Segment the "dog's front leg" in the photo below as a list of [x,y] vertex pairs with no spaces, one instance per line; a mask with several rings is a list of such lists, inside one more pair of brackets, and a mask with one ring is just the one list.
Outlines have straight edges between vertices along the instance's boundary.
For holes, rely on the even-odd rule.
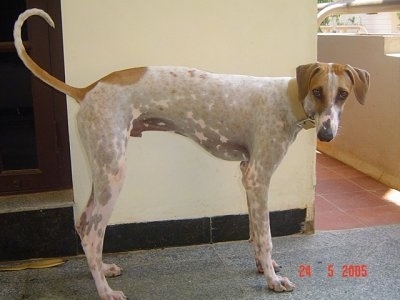
[[[252,224],[251,220],[252,220],[250,208],[249,197],[248,199],[247,191],[246,193],[247,203],[250,223],[249,221],[249,242],[252,243],[254,239],[253,236]],[[245,175],[248,167],[249,163],[248,161],[242,161],[240,164],[240,169],[242,173],[243,181],[244,186],[246,183]],[[264,271],[259,260],[258,260],[256,256],[255,261],[258,273],[264,273]],[[276,261],[272,259],[272,262],[275,272],[279,272],[281,267],[280,266]]]
[[243,175],[242,181],[246,191],[249,212],[250,230],[250,239],[252,239],[257,267],[258,271],[264,273],[267,282],[268,288],[278,292],[287,291],[291,291],[296,286],[287,278],[276,275],[275,270],[278,266],[272,259],[271,255],[272,247],[272,242],[270,230],[269,213],[267,205],[268,191],[270,176],[269,172],[263,172],[262,164],[252,161],[250,164],[242,163],[241,168]]

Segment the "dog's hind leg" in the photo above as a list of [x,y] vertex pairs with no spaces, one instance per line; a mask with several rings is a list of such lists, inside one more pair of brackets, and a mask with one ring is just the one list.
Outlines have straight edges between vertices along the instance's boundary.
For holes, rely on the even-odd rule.
[[[92,172],[93,187],[91,196],[84,211],[79,219],[76,227],[81,239],[82,244],[88,263],[91,272],[101,299],[127,299],[121,291],[113,291],[107,283],[106,276],[119,276],[122,270],[116,265],[103,263],[102,258],[103,245],[105,230],[120,192],[126,172],[126,148],[129,135],[129,125],[123,124],[120,118],[110,116],[107,118],[103,115],[99,114],[93,115],[87,115],[78,114],[78,120],[80,137],[88,155]],[[91,117],[91,122],[85,122],[86,119]],[[92,130],[97,127],[100,130]]]
[[[122,292],[112,290],[109,286],[105,277],[112,276],[117,276],[121,274],[121,269],[114,264],[105,264],[102,260],[102,254],[104,237],[107,224],[111,215],[112,210],[118,196],[120,188],[122,187],[122,182],[125,172],[124,167],[121,166],[119,171],[116,175],[95,178],[93,183],[94,189],[85,210],[82,214],[77,225],[77,229],[80,236],[82,245],[87,259],[90,270],[94,279],[99,294],[102,299],[126,299]],[[104,203],[106,197],[109,199]],[[102,186],[107,183],[106,187]]]
[[117,266],[113,264],[103,264],[102,257],[103,244],[106,227],[111,216],[111,212],[118,197],[120,189],[121,189],[125,171],[125,167],[120,164],[119,171],[115,174],[95,174],[93,180],[93,191],[86,208],[79,219],[79,223],[77,224],[77,228],[86,257],[99,294],[102,299],[126,299],[122,292],[112,290],[109,286],[106,280],[105,276],[117,276],[121,274],[121,269]]
[[[242,174],[243,181],[243,185],[245,185],[246,184],[245,179],[246,170],[247,170],[249,163],[248,161],[241,161],[240,165],[240,169]],[[253,241],[253,235],[252,224],[253,223],[249,222],[249,242],[252,243]],[[252,213],[249,208],[250,207],[249,202],[249,200],[246,192],[246,197],[248,210],[249,216],[249,220],[251,220],[251,218],[250,214]],[[257,261],[256,264],[258,265]],[[261,273],[263,272],[258,271]]]

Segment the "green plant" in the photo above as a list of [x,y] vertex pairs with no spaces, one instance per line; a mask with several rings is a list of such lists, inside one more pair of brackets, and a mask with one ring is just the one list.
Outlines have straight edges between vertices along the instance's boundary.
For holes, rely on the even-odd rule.
[[[327,17],[321,24],[322,26],[326,26],[330,25],[332,19],[335,18],[338,23],[338,21],[340,16],[338,15],[332,15],[334,16]],[[328,3],[333,2],[333,0],[317,0],[317,3]]]

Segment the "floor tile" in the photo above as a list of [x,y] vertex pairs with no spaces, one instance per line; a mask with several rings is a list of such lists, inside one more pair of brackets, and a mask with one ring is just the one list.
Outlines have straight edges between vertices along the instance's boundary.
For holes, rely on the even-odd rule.
[[317,179],[315,205],[315,228],[318,230],[328,230],[347,229],[400,223],[400,192],[395,190],[391,189],[378,181],[345,164],[322,153],[317,153],[317,158],[316,173]]
[[366,175],[359,171],[346,165],[343,164],[341,165],[336,166],[330,169],[337,174],[342,177],[347,179],[359,177],[365,177]]
[[381,225],[398,224],[400,223],[400,207],[393,205],[384,205],[386,206],[374,207],[372,211],[370,208],[360,208],[348,210],[347,213],[350,214],[359,221],[369,226],[376,226],[377,224]]
[[320,212],[333,210],[337,210],[338,209],[337,206],[336,206],[329,201],[327,199],[320,195],[316,195],[315,204],[315,211],[317,215]]
[[345,229],[358,228],[365,227],[365,224],[360,221],[353,218],[346,213],[341,211],[337,210],[333,210],[327,211],[317,212],[315,218],[315,228],[318,230],[334,230]]
[[319,162],[322,166],[329,167],[333,167],[338,166],[343,164],[339,161],[326,155],[321,153],[317,153],[317,158],[318,164]]
[[361,191],[363,188],[356,184],[346,179],[335,178],[333,179],[317,180],[316,192],[321,195],[332,194],[345,193],[352,192]]
[[324,180],[329,179],[342,178],[342,176],[338,173],[334,171],[330,168],[325,167],[321,166],[322,167],[317,166],[316,175],[318,180]]
[[384,184],[372,178],[367,176],[362,176],[364,177],[360,177],[350,178],[349,180],[354,183],[358,185],[367,190],[381,190],[387,188]]
[[324,196],[326,200],[340,208],[345,211],[352,208],[368,208],[368,207],[372,208],[378,206],[386,205],[389,203],[378,196],[371,193],[367,191],[357,191],[355,192],[344,193],[332,194],[328,194]]
[[400,191],[394,189],[386,188],[381,190],[378,190],[370,191],[379,198],[386,201],[387,202],[391,203],[400,207]]

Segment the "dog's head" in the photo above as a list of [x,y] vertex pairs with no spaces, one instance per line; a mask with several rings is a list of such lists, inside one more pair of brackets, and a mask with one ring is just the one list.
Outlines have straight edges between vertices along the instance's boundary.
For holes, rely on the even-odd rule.
[[330,141],[336,136],[338,129],[342,110],[347,99],[352,90],[360,104],[364,104],[367,91],[369,87],[369,72],[347,65],[320,63],[314,63],[297,67],[296,71],[296,75],[299,97],[302,102],[303,108],[308,116],[316,120],[317,136],[320,141]]

